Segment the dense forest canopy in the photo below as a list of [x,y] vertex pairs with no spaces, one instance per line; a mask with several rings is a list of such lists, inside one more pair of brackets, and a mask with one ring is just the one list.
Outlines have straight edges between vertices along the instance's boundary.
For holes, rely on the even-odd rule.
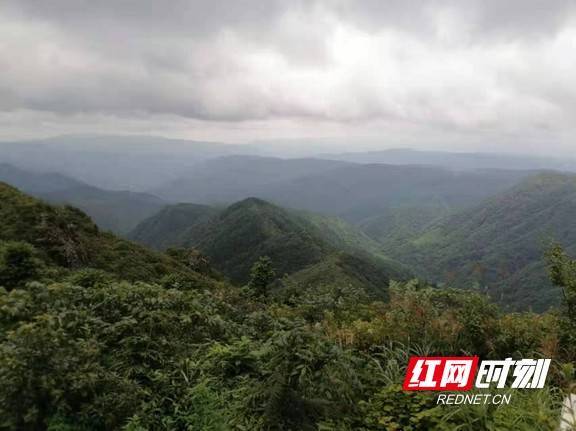
[[[236,155],[202,160],[175,182],[154,189],[161,197],[149,193],[100,189],[64,175],[26,170],[6,163],[0,165],[0,179],[50,203],[67,204],[85,211],[103,232],[109,230],[159,251],[170,247],[193,246],[208,256],[216,269],[236,281],[246,282],[251,263],[261,255],[279,256],[277,265],[280,275],[292,275],[298,270],[305,270],[301,278],[349,280],[349,270],[340,277],[347,264],[329,264],[353,258],[372,263],[369,273],[386,284],[388,278],[407,279],[410,273],[442,286],[480,289],[506,309],[543,311],[560,303],[560,295],[548,280],[542,256],[552,243],[560,242],[571,254],[576,228],[572,222],[574,211],[573,198],[576,188],[573,174],[550,171],[521,170],[517,167],[538,166],[538,159],[531,159],[533,164],[511,163],[512,169],[478,169],[463,165],[459,171],[428,165],[365,164],[316,158],[284,159],[251,155]],[[320,266],[315,270],[307,267],[314,263]],[[248,202],[266,203],[249,207]],[[180,196],[185,202],[170,201]]]
[[[503,312],[481,292],[439,288],[421,281],[389,281],[400,273],[376,280],[362,265],[376,265],[377,255],[334,253],[337,242],[327,242],[325,220],[313,222],[301,215],[255,199],[210,214],[202,231],[210,233],[229,218],[236,221],[246,210],[253,220],[264,216],[263,222],[287,246],[286,252],[268,257],[246,254],[250,266],[246,278],[228,282],[203,254],[184,244],[163,253],[149,250],[102,231],[78,209],[48,205],[4,184],[0,186],[0,379],[0,428],[10,430],[196,429],[201,430],[367,430],[491,429],[514,430],[555,429],[564,393],[573,385],[576,350],[574,308],[576,265],[559,246],[550,250],[548,261],[552,282],[565,298],[560,308],[543,314]],[[510,404],[492,408],[466,405],[443,409],[430,392],[402,392],[401,384],[409,356],[414,355],[478,355],[484,359],[543,357],[554,359],[547,386],[543,390],[516,391]],[[288,233],[312,242],[295,248],[319,253],[304,269],[287,278],[283,275],[291,252]],[[189,210],[198,215],[198,207],[184,207],[168,213],[177,217]],[[338,270],[355,282],[337,283],[339,277],[327,277]],[[272,236],[249,235],[250,240],[268,242]],[[250,244],[239,254],[259,249],[257,244]],[[374,296],[376,286],[387,294]]]

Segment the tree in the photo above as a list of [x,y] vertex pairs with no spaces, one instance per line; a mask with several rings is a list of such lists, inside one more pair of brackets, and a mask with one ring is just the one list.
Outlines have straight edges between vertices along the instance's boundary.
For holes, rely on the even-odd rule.
[[166,250],[166,254],[190,269],[201,274],[214,276],[214,272],[211,267],[209,259],[197,250],[192,248],[170,248]]
[[23,284],[28,281],[37,277],[41,271],[42,265],[42,261],[36,257],[36,251],[30,244],[23,242],[7,242],[0,245],[0,286],[3,286],[10,290]]
[[574,323],[576,323],[576,261],[572,260],[565,252],[561,246],[555,245],[548,253],[548,264],[551,281],[557,286],[561,288],[563,293],[563,300],[567,317]]
[[255,296],[260,296],[265,297],[268,293],[268,288],[271,282],[275,279],[276,275],[270,258],[266,256],[261,256],[254,264],[251,269],[249,287],[251,289]]
[[347,415],[353,416],[358,396],[361,392],[361,382],[359,372],[362,368],[363,362],[335,342],[325,338],[320,333],[301,326],[292,330],[275,332],[268,344],[266,352],[266,359],[261,380],[250,388],[246,401],[252,408],[251,415],[261,415],[265,430],[294,430],[303,431],[323,429],[342,429],[331,426],[319,427],[318,423],[325,420],[337,421]]
[[554,284],[562,289],[563,295],[563,313],[558,320],[559,330],[559,345],[563,346],[565,356],[573,361],[576,361],[576,329],[576,261],[570,258],[565,252],[561,246],[555,245],[548,253],[548,266],[551,280]]

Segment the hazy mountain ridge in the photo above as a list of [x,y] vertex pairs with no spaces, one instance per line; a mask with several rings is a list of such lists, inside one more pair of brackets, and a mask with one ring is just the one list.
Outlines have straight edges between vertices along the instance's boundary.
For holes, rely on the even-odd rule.
[[27,193],[56,204],[68,204],[79,208],[91,216],[95,223],[103,229],[107,229],[120,234],[125,234],[135,227],[138,222],[160,210],[167,203],[152,194],[127,191],[104,190],[66,176],[55,173],[40,173],[29,171],[7,164],[0,164],[0,180],[12,185]]
[[531,173],[520,171],[476,171],[465,173],[456,173],[439,167],[406,166],[370,164],[368,165],[351,165],[316,175],[300,178],[274,191],[275,199],[290,207],[307,209],[313,211],[337,215],[354,222],[360,222],[365,219],[379,214],[389,208],[412,206],[426,206],[433,205],[451,208],[471,205],[499,191],[504,190]]
[[311,158],[293,159],[285,159],[273,157],[245,156],[235,155],[208,160],[200,163],[180,178],[151,191],[172,200],[210,204],[229,204],[253,196],[264,198],[270,197],[276,187],[299,178],[324,172],[339,167],[349,165],[345,162],[334,161]]
[[434,206],[459,208],[476,203],[515,184],[523,178],[532,175],[533,171],[505,170],[478,170],[458,173],[439,167],[409,165],[405,166],[375,164],[365,165],[313,159],[290,159],[251,157],[222,158],[211,160],[198,167],[196,172],[152,191],[163,198],[205,204],[224,203],[228,204],[253,196],[273,202],[281,206],[339,216],[355,223],[377,215],[388,208],[410,206]]
[[27,192],[32,194],[51,193],[72,188],[88,186],[87,184],[70,177],[57,173],[41,173],[28,171],[7,163],[0,163],[0,181],[10,184]]
[[320,158],[366,164],[376,163],[381,164],[439,166],[454,170],[501,169],[529,170],[552,169],[559,170],[576,171],[576,158],[572,159],[511,154],[458,152],[440,151],[430,151],[410,149],[386,149],[388,150],[356,152],[319,154]]
[[10,163],[31,171],[46,172],[56,172],[73,177],[97,187],[113,190],[121,190],[144,191],[177,178],[184,174],[197,163],[208,159],[232,154],[253,153],[254,149],[248,146],[243,146],[213,142],[203,142],[150,136],[120,135],[68,135],[20,142],[0,142],[0,162]]

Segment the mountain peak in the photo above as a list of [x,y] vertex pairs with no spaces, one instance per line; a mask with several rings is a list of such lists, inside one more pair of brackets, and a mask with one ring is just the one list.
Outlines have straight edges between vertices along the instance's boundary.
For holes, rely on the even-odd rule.
[[248,197],[229,206],[226,212],[232,212],[240,209],[244,209],[253,207],[266,208],[278,208],[277,206],[265,200],[259,198],[253,197]]

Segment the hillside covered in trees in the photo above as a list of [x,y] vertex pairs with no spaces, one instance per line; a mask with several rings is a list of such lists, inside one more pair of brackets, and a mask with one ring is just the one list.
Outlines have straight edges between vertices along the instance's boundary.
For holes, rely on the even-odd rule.
[[[555,429],[564,392],[572,385],[576,321],[573,316],[576,264],[557,247],[548,254],[552,281],[566,294],[562,309],[544,314],[505,314],[478,292],[442,289],[418,281],[390,282],[387,297],[376,301],[368,292],[378,281],[357,277],[355,285],[333,283],[315,274],[321,266],[330,273],[335,266],[347,266],[363,275],[365,262],[333,253],[337,243],[320,240],[327,229],[260,200],[249,199],[218,212],[200,231],[218,244],[218,228],[225,229],[228,222],[263,214],[275,224],[263,224],[287,247],[255,249],[264,252],[278,250],[274,258],[242,253],[251,267],[247,279],[228,283],[192,248],[169,249],[167,254],[149,250],[99,230],[87,216],[74,208],[50,206],[2,183],[0,190],[0,369],[0,427],[9,430],[140,430],[144,429],[253,430],[401,430],[483,429],[513,430]],[[547,386],[541,390],[516,391],[510,404],[490,409],[466,404],[445,410],[436,405],[433,393],[402,391],[401,386],[409,355],[464,355],[472,353],[489,360],[510,357],[549,357],[554,359]],[[283,253],[301,249],[310,264],[301,270],[298,261],[293,278],[279,289]],[[309,235],[312,224],[320,233]]]
[[[503,158],[502,164],[488,155],[447,154],[452,161],[469,160],[456,170],[430,165],[401,165],[404,156],[424,164],[418,157],[438,161],[443,154],[385,152],[393,164],[362,164],[356,162],[383,161],[378,154],[359,154],[334,160],[315,158],[285,159],[252,155],[230,155],[223,158],[217,150],[211,158],[202,156],[190,168],[179,171],[178,178],[163,183],[162,176],[158,178],[159,185],[149,188],[167,200],[142,192],[100,189],[63,174],[25,170],[6,163],[0,164],[0,178],[50,203],[71,205],[86,212],[103,232],[108,230],[158,250],[183,246],[195,247],[210,259],[214,268],[235,282],[246,282],[252,262],[260,255],[276,255],[278,274],[293,276],[302,270],[301,279],[328,280],[355,284],[359,275],[346,262],[361,262],[372,280],[407,279],[411,273],[439,285],[479,289],[508,309],[531,309],[542,311],[559,304],[560,296],[547,280],[543,257],[551,242],[559,241],[571,251],[574,210],[570,205],[571,181],[560,187],[553,178],[570,178],[569,174],[521,169],[550,165],[549,160],[534,158]],[[90,144],[104,155],[111,155],[112,148],[95,138]],[[73,149],[72,140],[55,146],[65,154]],[[151,142],[149,148],[144,145],[139,154],[148,156],[158,151]],[[35,143],[27,148],[35,154],[41,150]],[[264,202],[268,205],[239,205],[243,202]],[[128,139],[125,145],[135,145],[137,141]],[[492,165],[501,169],[483,169]],[[222,147],[223,154],[232,149]],[[227,210],[237,205],[238,211]],[[544,183],[540,189],[532,185]],[[308,265],[318,265],[313,271]]]
[[[295,277],[303,281],[312,277],[318,284],[322,281],[341,284],[359,284],[358,278],[365,280],[371,279],[370,290],[380,296],[384,295],[390,279],[407,279],[410,273],[406,268],[383,255],[378,244],[356,228],[337,218],[285,209],[256,198],[249,198],[222,209],[196,205],[181,204],[167,207],[156,215],[142,222],[129,236],[137,242],[160,249],[172,247],[191,247],[198,250],[210,260],[214,267],[235,282],[247,282],[251,265],[261,256],[271,257],[279,276]],[[289,281],[282,277],[283,282]]]
[[543,256],[553,243],[563,244],[569,252],[574,253],[576,240],[576,176],[550,172],[530,177],[518,185],[471,208],[440,219],[420,231],[414,229],[414,234],[396,248],[390,248],[392,255],[404,262],[410,262],[416,272],[430,280],[458,287],[473,287],[485,291],[495,300],[516,309],[532,308],[541,311],[560,302],[560,292],[549,283]]

